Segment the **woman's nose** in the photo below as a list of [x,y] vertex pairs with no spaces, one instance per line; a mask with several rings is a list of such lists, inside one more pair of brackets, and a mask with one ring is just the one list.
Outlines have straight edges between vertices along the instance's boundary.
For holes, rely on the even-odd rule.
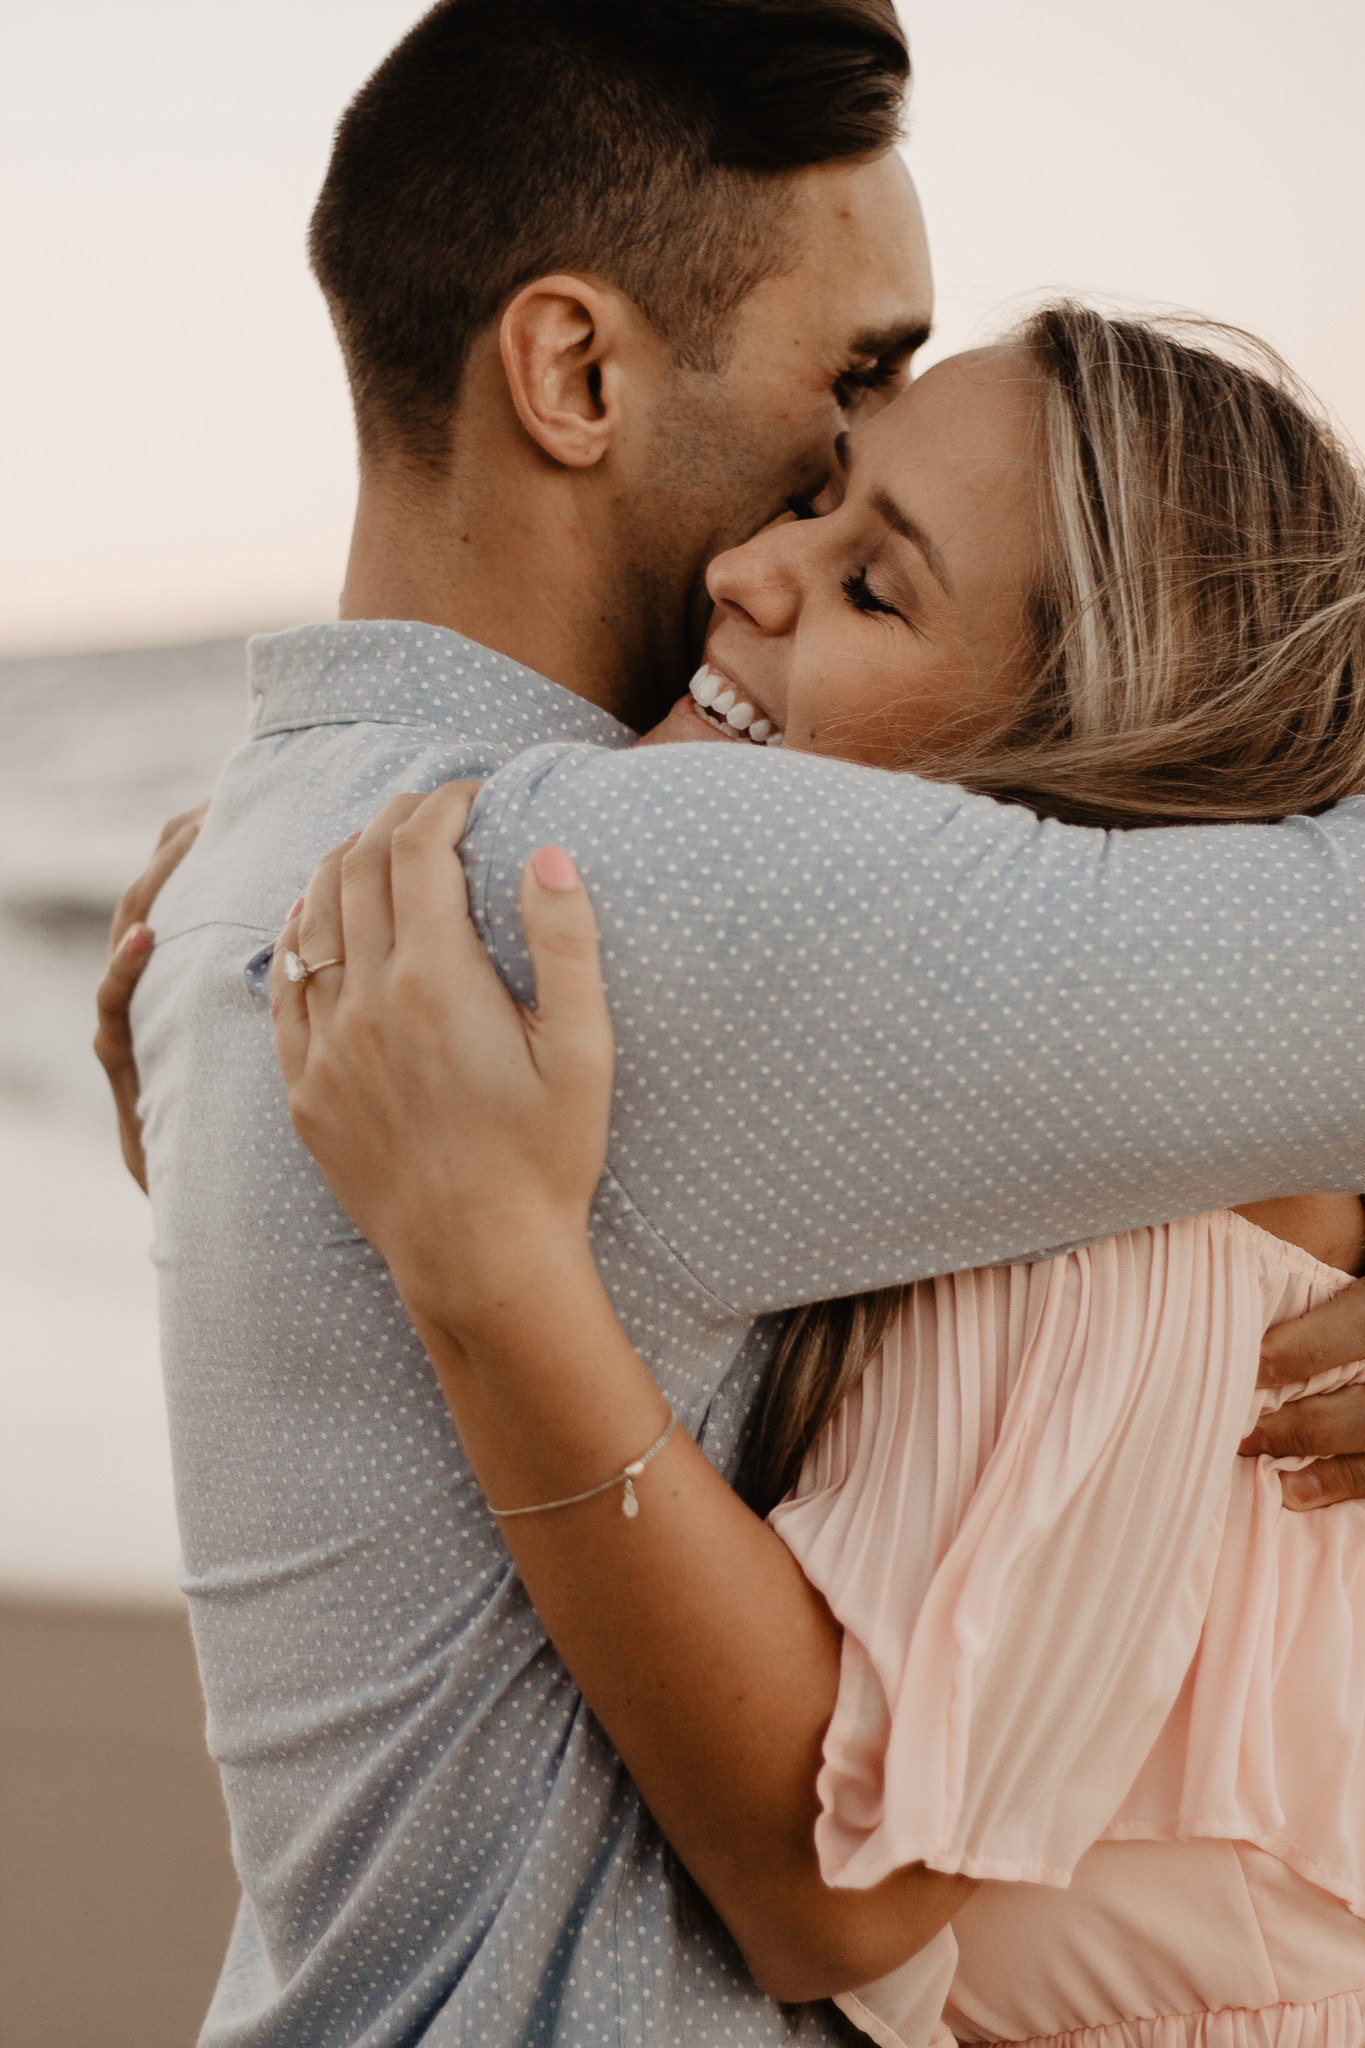
[[707,589],[714,602],[734,615],[743,616],[765,635],[781,635],[792,631],[800,608],[801,580],[792,540],[801,522],[790,515],[761,531],[748,542],[713,559],[707,574]]

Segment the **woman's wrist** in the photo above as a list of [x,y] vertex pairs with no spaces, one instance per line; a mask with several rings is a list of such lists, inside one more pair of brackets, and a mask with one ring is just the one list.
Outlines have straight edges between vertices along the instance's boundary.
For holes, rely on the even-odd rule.
[[605,1303],[583,1220],[538,1214],[499,1219],[489,1226],[461,1232],[458,1247],[436,1258],[422,1248],[392,1267],[400,1295],[430,1350],[432,1339],[462,1356],[467,1364],[505,1367],[511,1361],[521,1362],[547,1336],[561,1334],[566,1323]]
[[442,1305],[433,1316],[413,1316],[466,1452],[491,1504],[516,1509],[574,1498],[614,1478],[653,1444],[670,1418],[662,1393],[619,1326],[584,1241],[540,1247],[533,1269],[523,1253],[506,1288],[487,1283],[476,1311]]

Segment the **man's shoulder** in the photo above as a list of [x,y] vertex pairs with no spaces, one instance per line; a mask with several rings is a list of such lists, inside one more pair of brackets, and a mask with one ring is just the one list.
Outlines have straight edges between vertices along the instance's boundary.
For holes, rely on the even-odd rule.
[[253,736],[228,757],[198,841],[156,900],[150,919],[160,941],[186,926],[211,921],[278,926],[293,899],[302,892],[317,860],[328,848],[361,827],[396,794],[432,789],[451,779],[484,779],[511,758],[510,750],[481,744],[476,735],[443,736],[419,727],[351,722],[294,729],[286,734]]
[[158,935],[206,921],[276,924],[326,848],[365,824],[394,794],[428,790],[454,779],[486,780],[527,749],[553,741],[610,749],[628,747],[635,737],[612,716],[513,660],[447,629],[412,621],[351,621],[299,627],[253,639],[249,651],[250,715],[247,736],[225,765],[197,846],[163,891],[154,909]]
[[253,734],[262,737],[347,723],[421,730],[435,735],[462,736],[514,754],[543,740],[562,739],[609,747],[630,746],[636,736],[605,710],[513,658],[446,627],[405,620],[351,620],[295,628],[254,638],[249,645],[251,723]]

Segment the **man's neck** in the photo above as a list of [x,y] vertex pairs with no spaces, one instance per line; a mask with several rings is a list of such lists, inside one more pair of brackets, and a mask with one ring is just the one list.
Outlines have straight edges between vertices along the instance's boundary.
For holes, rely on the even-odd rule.
[[661,685],[629,579],[602,573],[609,552],[586,533],[570,481],[540,474],[532,488],[479,486],[479,479],[426,483],[405,470],[371,474],[362,483],[340,615],[343,619],[404,618],[450,628],[540,673],[639,730],[655,721],[659,696],[675,679]]

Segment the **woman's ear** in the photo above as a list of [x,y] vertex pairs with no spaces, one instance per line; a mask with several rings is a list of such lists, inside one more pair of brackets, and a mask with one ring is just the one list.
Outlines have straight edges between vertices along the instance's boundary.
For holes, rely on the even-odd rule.
[[613,414],[615,374],[628,307],[620,294],[569,274],[536,279],[519,291],[503,313],[499,336],[501,356],[513,404],[526,432],[554,461],[566,467],[591,468],[604,457],[616,426]]

